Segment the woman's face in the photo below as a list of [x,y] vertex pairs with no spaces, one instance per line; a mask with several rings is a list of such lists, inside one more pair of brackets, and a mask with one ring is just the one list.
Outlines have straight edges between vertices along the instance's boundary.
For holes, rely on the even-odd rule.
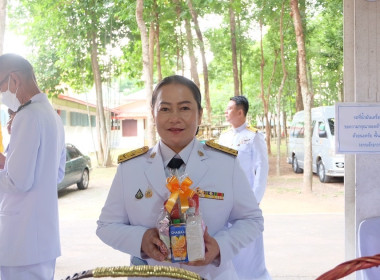
[[153,110],[153,115],[158,134],[160,135],[162,141],[175,152],[179,153],[187,144],[191,142],[195,135],[198,126],[200,125],[202,116],[202,111],[199,111],[197,104],[190,89],[181,84],[169,84],[160,88],[157,97]]

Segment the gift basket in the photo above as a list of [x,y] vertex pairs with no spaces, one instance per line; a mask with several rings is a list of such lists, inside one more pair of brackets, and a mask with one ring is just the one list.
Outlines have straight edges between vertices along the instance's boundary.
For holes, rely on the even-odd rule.
[[199,197],[195,190],[190,188],[192,181],[188,176],[177,177],[175,174],[167,179],[167,187],[170,192],[170,196],[165,202],[158,217],[156,225],[160,238],[166,246],[160,249],[162,253],[168,253],[167,261],[174,263],[183,262],[188,262],[204,260],[205,256],[205,248],[203,236],[204,232],[204,228],[201,214],[199,210]]

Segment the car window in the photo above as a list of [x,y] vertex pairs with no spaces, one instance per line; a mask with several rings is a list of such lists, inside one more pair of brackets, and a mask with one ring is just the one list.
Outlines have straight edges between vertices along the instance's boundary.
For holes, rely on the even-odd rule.
[[335,118],[329,118],[328,121],[330,129],[331,135],[334,135],[335,129]]
[[67,154],[69,154],[70,159],[74,159],[80,156],[81,155],[79,151],[74,147],[70,146],[68,146],[67,149]]

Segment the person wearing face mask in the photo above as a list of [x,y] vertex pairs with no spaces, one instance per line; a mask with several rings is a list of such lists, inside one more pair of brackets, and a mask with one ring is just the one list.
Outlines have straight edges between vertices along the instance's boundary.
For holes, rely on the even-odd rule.
[[[8,84],[8,89],[4,92],[0,92],[0,105],[1,103],[7,106],[9,110],[13,111],[11,112],[16,112],[20,105],[21,105],[19,101],[16,96],[16,94],[12,94],[9,89],[9,81]],[[4,151],[3,140],[1,128],[1,124],[0,127],[0,152],[3,153]],[[9,134],[10,134],[8,126],[9,126],[7,123],[7,127]],[[7,80],[10,81],[10,80],[11,79]],[[1,167],[1,162],[0,165]]]
[[[97,234],[103,242],[115,249],[131,255],[131,265],[157,265],[178,267],[194,272],[207,279],[220,280],[238,280],[237,275],[232,263],[232,258],[241,249],[260,236],[263,229],[263,219],[261,211],[241,167],[236,158],[236,151],[215,145],[210,142],[204,144],[197,140],[195,136],[202,117],[201,94],[198,87],[190,80],[182,76],[175,75],[164,78],[155,88],[152,96],[151,105],[155,126],[160,137],[159,141],[152,149],[147,147],[119,156],[120,164],[98,221]],[[170,194],[166,179],[174,173],[178,176],[186,175],[193,181],[191,188],[198,187],[211,195],[199,197],[199,207],[206,229],[204,233],[205,259],[182,263],[172,263],[165,261],[169,250],[160,238],[155,225],[159,214]]]
[[0,92],[1,96],[1,102],[14,112],[16,112],[21,105],[21,104],[17,97],[16,96],[17,92],[16,92],[13,94],[10,90],[9,88],[11,79],[10,80],[10,75],[8,78],[8,86],[7,90],[3,92],[3,91]]
[[49,102],[46,94],[41,92],[36,83],[33,69],[30,63],[20,56],[13,54],[5,54],[0,56],[0,89],[2,100],[15,114],[13,119],[7,157],[0,153],[0,183],[0,248],[0,280],[35,280],[40,279],[53,280],[54,276],[56,258],[60,255],[60,244],[59,235],[57,185],[64,177],[65,169],[65,139],[62,121]]

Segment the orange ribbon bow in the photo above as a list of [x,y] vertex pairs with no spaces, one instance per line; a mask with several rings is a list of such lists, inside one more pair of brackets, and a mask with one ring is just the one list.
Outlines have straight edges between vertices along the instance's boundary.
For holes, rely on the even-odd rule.
[[181,208],[181,212],[184,213],[189,207],[188,198],[192,198],[192,196],[196,193],[191,189],[189,187],[192,183],[191,179],[187,176],[180,184],[178,178],[175,176],[171,176],[173,177],[168,178],[166,187],[168,188],[171,193],[171,194],[168,200],[165,205],[166,210],[167,210],[170,214],[177,200],[178,196],[180,197]]

